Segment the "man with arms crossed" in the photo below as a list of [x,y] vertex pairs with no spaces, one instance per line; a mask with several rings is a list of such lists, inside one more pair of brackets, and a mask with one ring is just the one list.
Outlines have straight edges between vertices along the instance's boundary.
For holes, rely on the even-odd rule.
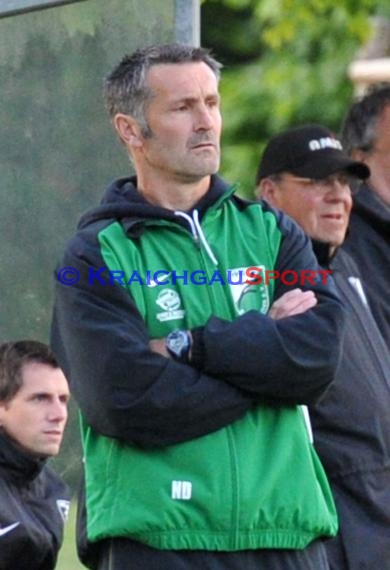
[[69,397],[68,384],[51,351],[46,345],[35,341],[24,340],[0,344],[0,570],[54,570],[59,549],[62,543],[63,529],[69,506],[69,491],[57,475],[46,463],[48,458],[58,454],[67,418],[67,405]]
[[369,309],[357,268],[350,256],[340,248],[344,240],[352,204],[351,191],[360,180],[369,177],[369,169],[362,163],[351,160],[343,151],[340,143],[329,130],[320,125],[306,125],[284,132],[271,139],[262,156],[257,179],[259,195],[294,218],[312,239],[319,263],[332,271],[340,295],[347,310],[343,355],[333,384],[321,400],[310,407],[315,447],[330,479],[339,515],[340,531],[337,537],[325,543],[331,570],[390,569],[390,417],[388,412],[390,397],[390,355],[383,338]]
[[319,269],[306,237],[296,225],[256,203],[246,203],[234,195],[234,188],[218,176],[221,121],[218,85],[219,65],[205,49],[175,44],[144,48],[124,58],[105,81],[106,102],[114,127],[134,163],[136,176],[118,180],[108,189],[101,205],[81,219],[77,234],[69,243],[60,267],[74,267],[81,277],[75,286],[66,286],[58,281],[52,339],[81,409],[86,481],[87,560],[90,568],[121,570],[126,568],[169,569],[327,569],[321,538],[334,535],[338,528],[333,501],[322,468],[310,442],[300,404],[314,402],[330,385],[339,359],[344,319],[342,306],[331,282],[324,284],[320,277],[304,291],[290,291],[281,283],[248,286],[245,269],[254,266],[265,270]]

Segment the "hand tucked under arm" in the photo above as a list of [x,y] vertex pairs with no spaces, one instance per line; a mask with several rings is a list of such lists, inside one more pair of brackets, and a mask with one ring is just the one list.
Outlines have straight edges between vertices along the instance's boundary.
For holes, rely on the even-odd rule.
[[92,285],[89,281],[89,269],[103,266],[103,262],[98,256],[93,263],[80,255],[80,243],[76,242],[77,256],[67,252],[61,266],[76,267],[81,278],[75,287],[67,287],[58,281],[52,327],[52,346],[71,383],[73,393],[85,420],[94,430],[108,437],[119,439],[124,442],[144,446],[167,446],[199,437],[217,430],[239,419],[253,406],[254,398],[242,390],[221,379],[210,377],[191,366],[186,366],[169,358],[162,358],[165,348],[165,338],[155,341],[149,346],[150,338],[144,322],[133,300],[122,287],[106,284],[97,279]]
[[203,327],[193,330],[192,365],[207,374],[221,379],[252,394],[256,397],[288,404],[310,404],[318,399],[333,380],[342,350],[344,326],[344,310],[330,275],[324,280],[307,236],[302,231],[292,220],[280,214],[280,227],[284,236],[275,266],[280,275],[285,271],[295,272],[299,276],[303,270],[310,270],[315,277],[301,285],[302,290],[294,289],[280,279],[275,283],[274,297],[275,301],[267,315],[252,310],[231,321],[212,316]]
[[149,346],[152,351],[168,358],[170,357],[170,356],[166,348],[165,338],[162,338],[158,339],[153,339],[149,342]]
[[267,315],[276,320],[303,313],[312,308],[318,303],[314,292],[310,290],[306,291],[297,288],[285,293],[273,303]]

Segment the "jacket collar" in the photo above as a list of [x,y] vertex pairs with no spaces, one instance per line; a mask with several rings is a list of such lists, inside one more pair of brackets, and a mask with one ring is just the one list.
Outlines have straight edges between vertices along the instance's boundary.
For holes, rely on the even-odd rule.
[[[148,220],[162,220],[173,221],[180,224],[184,222],[177,217],[173,211],[151,204],[137,191],[137,177],[117,179],[106,191],[100,205],[86,213],[79,222],[79,229],[101,220],[111,220],[115,219],[121,222],[127,234],[135,237],[142,232],[142,226]],[[227,199],[236,188],[228,184],[217,175],[212,175],[209,190],[193,208],[198,210],[200,219],[211,206],[218,206],[225,198]]]
[[375,225],[375,227],[386,233],[390,233],[390,206],[386,205],[368,185],[363,184],[359,189],[359,190],[354,198],[353,212],[365,219],[369,221],[371,225]]
[[329,267],[332,261],[338,253],[338,247],[331,255],[331,244],[317,240],[311,239],[313,250],[320,266],[325,267]]
[[19,484],[30,482],[38,476],[46,462],[46,458],[39,458],[35,457],[21,449],[15,442],[6,435],[4,431],[0,429],[0,474],[4,479],[8,479],[14,483]]

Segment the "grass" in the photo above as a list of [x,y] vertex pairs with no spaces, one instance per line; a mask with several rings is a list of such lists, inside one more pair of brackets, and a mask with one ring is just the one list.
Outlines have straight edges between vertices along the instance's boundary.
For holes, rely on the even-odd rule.
[[85,570],[86,567],[80,563],[77,557],[75,539],[76,512],[77,506],[75,502],[71,502],[69,517],[65,527],[64,542],[59,554],[56,570]]

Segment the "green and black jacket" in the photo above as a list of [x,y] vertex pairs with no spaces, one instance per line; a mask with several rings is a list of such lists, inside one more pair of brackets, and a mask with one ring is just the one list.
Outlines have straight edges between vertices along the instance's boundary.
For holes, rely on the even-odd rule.
[[[79,281],[71,287],[58,281],[52,339],[55,351],[68,376],[82,414],[82,434],[85,457],[88,540],[93,542],[112,536],[128,537],[159,549],[195,549],[232,551],[263,548],[303,548],[318,537],[336,534],[337,518],[327,480],[309,438],[301,406],[316,401],[331,383],[340,356],[344,314],[330,277],[325,285],[321,276],[301,288],[316,290],[318,306],[302,315],[276,320],[266,315],[274,300],[291,288],[279,279],[266,285],[231,284],[250,267],[292,273],[318,269],[309,241],[290,219],[260,203],[243,202],[219,177],[213,177],[210,190],[191,212],[174,212],[146,203],[136,190],[134,179],[120,179],[109,189],[100,207],[83,217],[59,267],[72,267],[78,271]],[[180,364],[150,351],[149,339],[164,337],[175,327],[194,330],[193,358],[190,365]],[[200,277],[208,283],[198,285]]]

